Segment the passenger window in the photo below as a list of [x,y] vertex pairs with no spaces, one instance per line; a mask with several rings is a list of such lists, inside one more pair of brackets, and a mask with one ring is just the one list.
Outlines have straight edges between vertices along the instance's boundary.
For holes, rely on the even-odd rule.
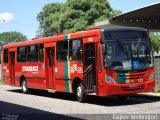
[[39,59],[40,61],[44,61],[44,44],[40,44],[39,47]]
[[61,42],[57,42],[56,51],[56,56],[57,60],[67,60],[68,56],[68,41],[65,41]]
[[27,60],[27,47],[23,46],[22,47],[18,47],[18,52],[17,56],[18,54],[17,58],[18,62],[26,62]]
[[4,63],[8,63],[8,49],[4,49],[4,57],[3,55],[4,59],[3,57]]
[[81,60],[82,58],[82,43],[81,39],[77,39],[75,40],[71,40],[70,43],[70,55],[69,59],[72,60]]
[[28,46],[28,61],[33,62],[39,61],[38,60],[38,45],[30,45],[32,46]]

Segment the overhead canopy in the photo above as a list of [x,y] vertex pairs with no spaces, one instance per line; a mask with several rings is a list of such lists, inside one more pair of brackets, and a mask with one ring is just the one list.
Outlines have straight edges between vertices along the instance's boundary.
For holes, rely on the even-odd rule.
[[108,20],[102,21],[95,24],[97,26],[103,27],[110,26],[125,26],[138,27],[142,27],[148,29],[152,31],[160,31],[160,3],[157,3],[155,4],[141,8],[125,13],[111,18]]

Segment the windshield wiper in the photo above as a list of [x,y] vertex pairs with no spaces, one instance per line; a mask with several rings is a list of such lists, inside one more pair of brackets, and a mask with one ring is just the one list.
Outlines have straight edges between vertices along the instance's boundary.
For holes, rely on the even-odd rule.
[[126,49],[124,47],[126,43],[122,40],[117,39],[119,38],[114,38],[117,42],[120,48],[122,49],[123,53],[125,53],[127,57],[127,60],[129,58],[128,55],[128,48],[126,52]]
[[140,38],[136,39],[138,40],[136,46],[134,48],[132,47],[133,50],[137,51],[138,47],[139,49],[140,42],[143,40]]

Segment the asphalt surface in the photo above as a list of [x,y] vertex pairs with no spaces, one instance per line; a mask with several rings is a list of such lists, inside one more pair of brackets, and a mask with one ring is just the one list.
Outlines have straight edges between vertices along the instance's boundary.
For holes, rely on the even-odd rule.
[[[126,100],[125,101],[121,100],[116,97],[106,97],[90,96],[89,95],[86,103],[79,103],[72,94],[64,93],[57,93],[53,94],[46,91],[35,90],[31,90],[29,94],[24,94],[22,93],[20,88],[7,86],[8,85],[0,85],[0,119],[5,120],[9,119],[16,120],[22,119],[26,120],[31,119],[41,119],[45,120],[50,119],[56,120],[55,119],[61,120],[59,119],[91,119],[89,120],[96,119],[115,119],[119,119],[115,116],[118,114],[130,114],[128,115],[135,114],[147,114],[156,115],[160,114],[160,98],[159,96],[155,96],[135,95],[130,97]],[[160,115],[159,117],[155,119],[160,119]]]

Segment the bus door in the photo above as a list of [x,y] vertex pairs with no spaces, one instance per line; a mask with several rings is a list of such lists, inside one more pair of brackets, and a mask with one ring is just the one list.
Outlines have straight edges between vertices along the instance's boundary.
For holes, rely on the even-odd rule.
[[47,57],[47,68],[48,68],[46,72],[46,73],[48,77],[48,79],[49,89],[53,89],[54,87],[54,75],[55,77],[54,73],[55,61],[55,48],[53,47],[48,47],[47,49],[46,47]]
[[15,85],[15,52],[13,51],[11,52],[9,52],[10,58],[9,62],[11,63],[9,63],[10,67],[10,81],[11,85]]
[[83,54],[84,68],[84,86],[87,94],[88,93],[96,93],[96,69],[94,68],[96,68],[95,64],[96,66],[95,59],[95,43],[85,43],[83,49],[84,49],[83,52],[84,50]]

